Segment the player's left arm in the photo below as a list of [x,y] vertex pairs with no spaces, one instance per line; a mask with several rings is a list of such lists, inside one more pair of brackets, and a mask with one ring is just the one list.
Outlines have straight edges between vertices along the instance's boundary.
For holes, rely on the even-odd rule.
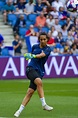
[[24,54],[24,58],[27,60],[34,58],[41,58],[46,56],[47,55],[43,52],[39,54],[34,55],[36,54],[26,53]]
[[36,58],[41,58],[46,56],[46,55],[43,51],[39,54],[36,54]]
[[24,56],[26,60],[34,58],[42,58],[46,56],[49,56],[51,51],[48,47],[45,51],[41,50],[43,51],[39,54],[26,53],[25,52]]

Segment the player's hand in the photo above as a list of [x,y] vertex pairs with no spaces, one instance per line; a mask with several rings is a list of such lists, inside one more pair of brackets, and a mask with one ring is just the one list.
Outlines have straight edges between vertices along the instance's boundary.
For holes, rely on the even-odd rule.
[[29,53],[25,53],[24,56],[25,59],[28,60],[34,58],[36,58],[36,55]]

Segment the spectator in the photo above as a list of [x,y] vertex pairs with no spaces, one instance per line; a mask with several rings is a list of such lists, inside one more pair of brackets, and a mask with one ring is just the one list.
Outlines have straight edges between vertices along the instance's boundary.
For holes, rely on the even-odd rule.
[[68,16],[66,20],[67,28],[68,31],[71,30],[71,29],[73,25],[72,19],[69,17]]
[[68,33],[66,24],[64,24],[61,28],[61,30],[63,37],[66,42],[68,34]]
[[78,28],[76,28],[76,31],[74,35],[74,39],[77,43],[78,41]]
[[55,6],[53,10],[53,11],[50,12],[51,16],[52,14],[54,19],[57,18],[58,18],[59,14]]
[[47,18],[48,16],[47,8],[45,7],[43,7],[42,11],[45,17]]
[[49,30],[49,34],[50,32],[52,36],[55,40],[56,36],[57,38],[58,32],[53,25],[51,28],[51,30]]
[[51,29],[51,28],[54,24],[54,22],[53,15],[49,14],[49,16],[46,20],[46,26]]
[[52,2],[52,7],[55,7],[57,11],[59,11],[59,7],[63,7],[63,3],[59,0],[54,0],[56,1]]
[[65,45],[64,50],[62,54],[67,55],[71,54],[71,52],[68,46],[66,46]]
[[59,31],[57,32],[61,31],[61,25],[59,24],[59,20],[60,19],[56,18],[54,24],[55,30]]
[[36,32],[34,30],[34,26],[32,25],[30,25],[30,27],[28,31],[26,32],[25,36],[36,36]]
[[36,21],[35,26],[39,28],[44,27],[46,23],[46,17],[45,19],[44,15],[42,11],[39,16],[36,17]]
[[64,49],[64,48],[67,44],[66,45],[66,40],[65,42],[62,34],[62,32],[58,32],[58,35],[55,39],[56,46],[59,50],[60,54],[63,53]]
[[15,34],[14,37],[15,38],[13,42],[12,41],[13,49],[14,47],[15,56],[20,56],[21,55],[22,43],[20,39],[18,34]]
[[24,12],[25,6],[25,5],[23,0],[20,0],[18,4],[17,3],[16,11],[20,12],[19,13],[19,14]]
[[34,13],[34,9],[35,5],[33,2],[33,0],[29,0],[29,2],[25,4],[25,8],[27,13],[29,14]]
[[59,7],[59,19],[62,20],[66,20],[68,15],[67,11],[64,10],[64,7]]
[[2,35],[0,33],[0,56],[1,54],[1,53],[3,45],[4,39]]
[[47,42],[47,46],[48,44],[51,48],[53,51],[53,49],[56,44],[55,45],[55,40],[52,36],[51,33],[48,33],[49,41]]
[[54,56],[58,56],[60,54],[60,50],[58,48],[54,47],[53,52],[52,50],[50,55]]
[[72,25],[71,29],[70,30],[72,33],[73,38],[75,33],[76,33],[76,29],[75,25]]
[[42,0],[42,3],[47,6],[50,7],[50,4],[48,0]]
[[64,38],[63,40],[62,32],[58,32],[58,35],[55,39],[56,44],[57,43],[61,43],[59,44],[64,43]]
[[74,37],[72,36],[72,32],[70,31],[68,31],[67,43],[70,47],[74,42]]
[[11,0],[7,0],[9,1],[4,5],[3,16],[4,23],[6,26],[7,22],[7,15],[10,13],[14,13],[15,8],[14,7]]
[[62,44],[64,43],[56,43],[56,46],[55,46],[58,50],[60,55],[61,54],[62,54],[64,50],[64,46]]
[[35,12],[39,14],[40,14],[40,13],[44,7],[44,5],[43,5],[41,0],[37,0],[37,2],[35,6]]
[[78,18],[77,16],[74,20],[74,25],[75,23],[77,30],[78,28]]
[[71,51],[73,55],[78,54],[78,51],[76,43],[73,43],[71,47]]
[[68,0],[60,0],[58,1],[62,2],[63,5],[65,5]]
[[26,27],[26,21],[25,23],[24,15],[20,15],[20,16],[17,20],[13,28],[13,32],[15,33],[19,33],[19,27]]
[[59,22],[61,26],[65,24],[66,24],[67,17],[69,17],[69,13],[68,15],[67,11],[64,10],[64,7],[59,7],[59,13],[58,11],[59,15]]

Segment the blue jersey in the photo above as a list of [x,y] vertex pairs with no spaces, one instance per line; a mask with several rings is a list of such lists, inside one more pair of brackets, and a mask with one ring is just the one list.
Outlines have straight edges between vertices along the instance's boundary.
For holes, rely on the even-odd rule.
[[44,70],[45,72],[44,65],[45,63],[48,58],[49,54],[50,56],[51,48],[50,47],[46,45],[44,48],[40,48],[39,44],[37,44],[32,47],[32,52],[30,53],[37,55],[35,54],[39,54],[43,51],[44,52],[46,56],[42,58],[32,58],[28,65],[28,66],[32,66],[34,69],[38,71],[41,77],[45,76],[44,75]]

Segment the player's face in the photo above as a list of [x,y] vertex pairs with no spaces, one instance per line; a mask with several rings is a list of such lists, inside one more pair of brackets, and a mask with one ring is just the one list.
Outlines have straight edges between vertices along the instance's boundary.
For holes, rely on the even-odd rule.
[[47,43],[47,39],[46,35],[41,35],[40,38],[40,45],[41,47],[45,47]]

